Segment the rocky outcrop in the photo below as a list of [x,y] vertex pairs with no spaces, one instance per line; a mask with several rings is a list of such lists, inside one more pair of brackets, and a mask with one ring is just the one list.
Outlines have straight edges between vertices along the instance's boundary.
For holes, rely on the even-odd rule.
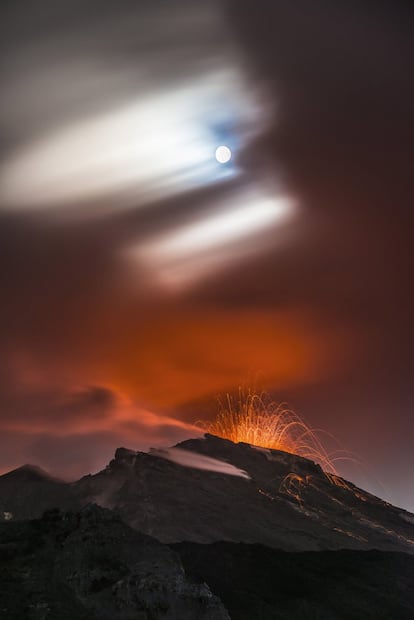
[[10,522],[0,524],[0,618],[39,620],[230,620],[221,602],[204,583],[189,582],[177,554],[157,541],[130,528],[110,511],[91,505],[76,513],[63,513],[57,510],[48,511],[42,519],[26,522]]

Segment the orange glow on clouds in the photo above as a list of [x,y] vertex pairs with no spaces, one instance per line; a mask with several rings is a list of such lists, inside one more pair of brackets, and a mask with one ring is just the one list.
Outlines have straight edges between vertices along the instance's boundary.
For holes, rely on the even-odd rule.
[[[216,412],[216,395],[233,390],[251,380],[257,380],[262,388],[275,390],[282,394],[285,389],[326,380],[343,367],[346,350],[344,334],[329,327],[318,327],[305,312],[264,310],[219,311],[209,307],[192,309],[179,306],[134,314],[115,303],[115,307],[100,308],[93,318],[87,315],[82,322],[70,323],[70,316],[56,346],[22,353],[15,357],[10,369],[10,383],[18,400],[14,413],[4,413],[0,431],[20,444],[4,460],[8,469],[25,462],[34,462],[57,474],[74,477],[104,466],[121,444],[137,450],[170,445],[203,432],[194,423],[207,415],[198,408],[197,401],[211,402],[211,417]],[[341,358],[337,357],[336,351],[341,351]]]
[[324,379],[331,375],[341,363],[333,352],[340,342],[339,350],[346,351],[341,333],[334,333],[332,329],[313,326],[303,313],[263,311],[220,312],[202,309],[191,313],[182,311],[164,316],[151,316],[138,327],[131,328],[125,326],[130,337],[120,336],[123,350],[117,350],[118,342],[112,342],[111,361],[116,360],[107,371],[122,390],[152,408],[165,408],[177,407],[189,401],[233,389],[244,382],[254,373],[259,373],[261,385],[281,389]]

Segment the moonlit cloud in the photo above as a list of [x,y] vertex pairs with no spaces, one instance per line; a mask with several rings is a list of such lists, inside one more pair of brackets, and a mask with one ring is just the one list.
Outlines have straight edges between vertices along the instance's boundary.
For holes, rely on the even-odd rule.
[[239,71],[234,67],[209,72],[182,84],[175,84],[173,89],[141,94],[132,92],[128,102],[113,109],[66,124],[22,148],[4,166],[1,175],[2,187],[1,198],[6,205],[39,208],[50,207],[110,196],[146,203],[163,197],[213,183],[237,174],[236,166],[223,168],[216,159],[215,151],[220,135],[219,126],[226,126],[226,118],[232,118],[226,132],[241,148],[252,130],[252,120],[260,125],[260,118],[253,119],[257,111],[250,101],[251,97]]
[[223,213],[201,221],[189,226],[184,229],[151,246],[143,249],[143,254],[148,253],[152,259],[159,259],[169,261],[177,258],[185,258],[199,252],[219,246],[227,242],[231,242],[266,226],[278,219],[283,218],[290,209],[290,202],[286,199],[280,198],[273,200],[260,200],[240,209],[228,210]]
[[[0,164],[0,210],[54,210],[68,208],[70,213],[99,215],[104,212],[102,202],[110,203],[113,210],[144,205],[236,177],[241,171],[237,164],[238,154],[266,127],[269,111],[263,97],[246,73],[239,49],[227,23],[220,2],[209,0],[199,7],[186,0],[177,0],[173,6],[129,6],[114,16],[108,3],[93,22],[58,23],[61,30],[37,40],[36,32],[8,50],[6,84],[0,95],[0,103],[7,112],[0,121],[0,129],[9,135],[12,147]],[[233,153],[231,165],[222,166],[215,157],[216,148],[226,143]],[[15,20],[19,22],[19,12],[16,8]]]
[[199,219],[177,230],[173,230],[159,238],[131,248],[128,253],[130,257],[143,262],[153,271],[155,279],[167,285],[177,286],[212,272],[216,268],[226,266],[233,260],[241,258],[246,251],[242,244],[246,237],[250,239],[251,252],[263,250],[263,240],[255,239],[255,235],[266,228],[282,222],[293,214],[293,201],[286,196],[262,197],[258,194],[246,191],[233,198],[220,210],[216,208],[213,215]]

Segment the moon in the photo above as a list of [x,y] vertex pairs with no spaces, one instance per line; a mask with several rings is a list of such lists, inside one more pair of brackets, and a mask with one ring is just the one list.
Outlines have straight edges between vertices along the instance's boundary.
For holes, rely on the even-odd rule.
[[231,151],[229,147],[224,145],[221,145],[216,148],[215,155],[216,159],[220,164],[224,164],[230,161],[232,155]]

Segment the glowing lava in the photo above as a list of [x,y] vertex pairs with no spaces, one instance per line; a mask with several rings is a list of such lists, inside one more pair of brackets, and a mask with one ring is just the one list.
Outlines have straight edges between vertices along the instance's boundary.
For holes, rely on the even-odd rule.
[[312,429],[295,413],[282,404],[271,401],[264,395],[240,392],[237,402],[228,394],[225,403],[220,402],[220,408],[216,418],[213,422],[204,422],[200,424],[210,433],[232,441],[236,443],[241,442],[264,448],[280,450],[298,455],[315,461],[329,474],[337,474],[334,464],[335,456],[327,452],[318,436],[318,431]]

